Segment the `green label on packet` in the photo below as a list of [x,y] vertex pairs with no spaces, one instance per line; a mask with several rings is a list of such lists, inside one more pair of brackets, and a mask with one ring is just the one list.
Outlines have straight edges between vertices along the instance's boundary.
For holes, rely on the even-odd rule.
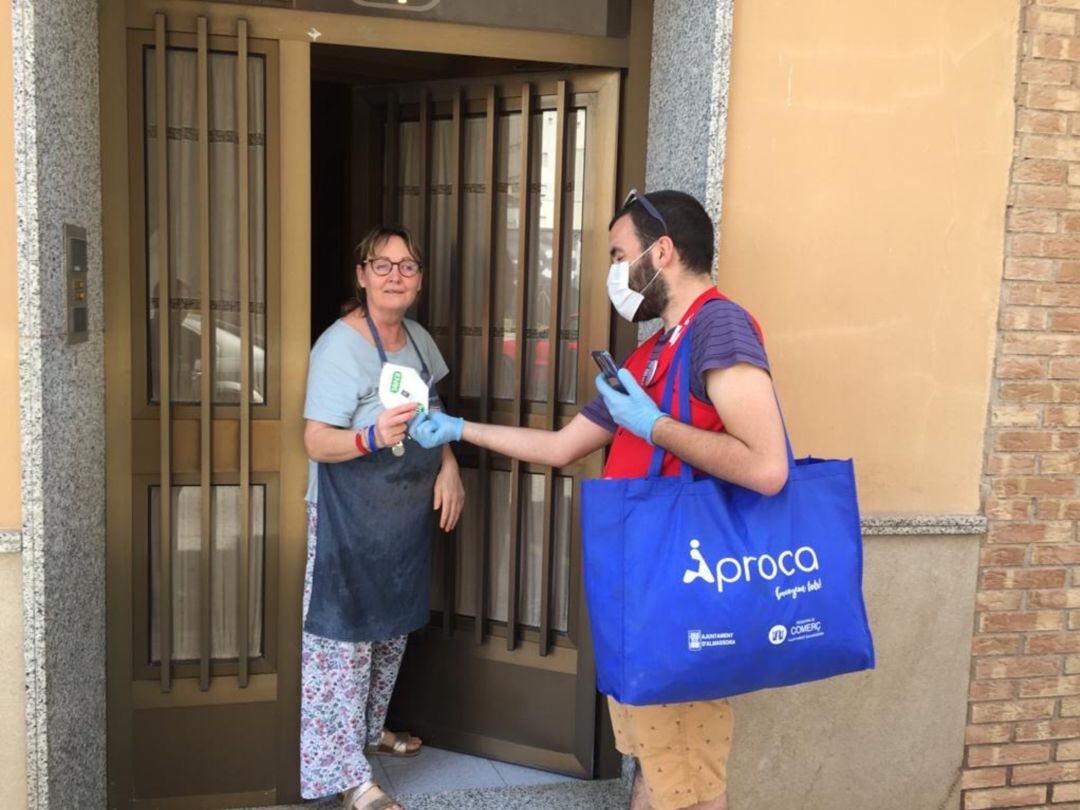
[[402,376],[401,372],[394,372],[391,379],[390,392],[396,394],[400,392],[402,385]]

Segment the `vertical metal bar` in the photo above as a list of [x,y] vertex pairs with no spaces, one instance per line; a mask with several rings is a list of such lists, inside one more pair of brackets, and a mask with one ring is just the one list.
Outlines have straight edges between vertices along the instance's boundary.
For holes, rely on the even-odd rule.
[[[421,196],[419,238],[425,257],[430,260],[430,189],[431,185],[430,134],[431,125],[428,89],[424,86],[420,89],[419,100],[420,152],[420,192]],[[430,303],[430,294],[425,290],[421,294],[420,311],[421,318],[424,323],[430,323],[431,308]]]
[[[454,92],[452,115],[452,196],[450,210],[451,230],[449,291],[461,290],[463,238],[464,170],[463,161],[465,117],[463,90],[459,87]],[[454,616],[456,611],[457,571],[459,548],[457,532],[453,531],[447,539],[444,561],[444,589],[443,626],[444,634],[448,636],[452,633]],[[460,369],[460,349],[461,341],[459,333],[460,313],[464,296],[451,295],[450,315],[448,324],[450,345],[450,368]],[[448,400],[451,413],[458,413],[459,385],[456,377],[451,381]]]
[[[450,268],[449,291],[461,290],[463,247],[464,164],[465,116],[463,90],[457,87],[454,94],[452,112],[452,199],[450,209],[451,222]],[[460,338],[458,334],[464,296],[454,294],[449,316],[451,368],[460,370]],[[456,383],[450,390],[449,397],[451,412],[458,412],[459,387]]]
[[401,179],[399,174],[400,170],[400,112],[397,97],[394,92],[389,92],[387,98],[388,135],[386,141],[385,155],[389,168],[389,174],[390,180],[385,198],[387,202],[387,209],[381,218],[383,222],[400,222],[402,218],[402,211],[400,201],[400,189]]
[[240,688],[247,687],[249,674],[249,588],[251,513],[251,323],[249,181],[248,73],[247,20],[239,19],[238,24],[238,48],[236,64],[236,127],[238,142],[238,240],[239,302],[241,329],[240,442],[240,523],[238,577],[238,671]]
[[[555,429],[558,405],[559,361],[561,314],[561,278],[563,247],[563,230],[565,187],[567,108],[567,82],[559,81],[557,85],[555,140],[554,191],[550,301],[548,336],[548,350],[547,385],[548,407],[545,417],[545,429]],[[551,628],[551,603],[553,554],[555,526],[554,515],[555,478],[553,469],[548,467],[544,475],[543,543],[541,578],[541,606],[539,654],[544,657],[549,651]]]
[[[484,423],[490,422],[492,365],[491,326],[493,309],[494,275],[498,271],[496,251],[497,149],[498,116],[496,87],[492,86],[488,88],[486,112],[486,154],[485,177],[486,209],[484,225],[485,263],[483,280],[481,366],[483,373],[481,383],[480,420]],[[476,611],[475,642],[482,645],[485,639],[486,621],[488,554],[490,539],[490,494],[491,486],[490,454],[486,449],[479,449],[479,496],[480,534],[477,543]]]
[[200,211],[199,228],[200,306],[200,526],[200,688],[205,691],[210,687],[211,635],[211,565],[213,544],[211,472],[212,468],[212,382],[213,375],[212,334],[215,327],[211,318],[211,294],[209,224],[210,197],[208,71],[208,22],[206,17],[198,17],[197,25],[198,162]]
[[[531,182],[531,135],[532,101],[531,86],[527,81],[522,87],[520,134],[519,205],[517,258],[518,269],[515,303],[516,333],[516,346],[514,366],[514,424],[521,425],[523,420],[526,331],[526,304],[529,273],[530,206]],[[516,648],[516,630],[518,615],[519,561],[521,553],[522,509],[522,480],[521,461],[514,459],[511,466],[510,519],[510,551],[508,558],[507,650]]]
[[158,315],[159,381],[158,385],[160,441],[159,578],[159,643],[162,692],[171,691],[172,619],[171,468],[171,395],[170,358],[171,284],[169,258],[167,73],[167,43],[165,14],[155,14],[155,119],[157,134],[156,147],[158,236]]

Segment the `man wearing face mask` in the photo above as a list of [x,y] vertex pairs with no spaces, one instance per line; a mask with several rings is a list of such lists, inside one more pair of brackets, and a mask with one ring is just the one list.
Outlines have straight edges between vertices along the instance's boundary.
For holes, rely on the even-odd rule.
[[[698,470],[767,495],[778,493],[786,482],[788,466],[783,429],[775,398],[761,332],[752,316],[717,291],[710,276],[714,253],[714,228],[699,201],[679,191],[657,191],[644,196],[632,191],[609,225],[610,265],[607,282],[609,297],[621,317],[637,322],[661,317],[664,329],[637,349],[618,372],[625,394],[597,376],[598,395],[563,429],[554,431],[471,423],[436,411],[413,422],[410,435],[426,447],[460,439],[527,462],[563,467],[611,443],[604,477],[645,477],[654,447],[664,448],[663,475],[678,475],[680,459]],[[733,714],[726,700],[636,707],[609,700],[617,747],[639,763],[631,806],[632,810],[726,809],[726,764],[732,740]],[[687,425],[663,413],[658,406],[679,340],[691,340],[691,423]]]

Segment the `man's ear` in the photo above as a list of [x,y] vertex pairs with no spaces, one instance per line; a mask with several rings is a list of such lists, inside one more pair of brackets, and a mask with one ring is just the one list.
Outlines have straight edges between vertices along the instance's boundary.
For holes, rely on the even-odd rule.
[[665,235],[658,238],[658,245],[661,250],[661,256],[657,258],[663,259],[665,264],[670,264],[675,255],[675,247],[673,242],[669,236]]

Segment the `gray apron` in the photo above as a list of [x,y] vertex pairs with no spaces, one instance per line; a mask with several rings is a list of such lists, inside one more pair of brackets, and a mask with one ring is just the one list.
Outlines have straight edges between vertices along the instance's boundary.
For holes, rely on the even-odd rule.
[[[311,597],[303,630],[317,636],[347,642],[382,641],[417,630],[429,622],[431,540],[436,524],[432,505],[434,481],[441,465],[442,448],[425,449],[407,437],[404,456],[395,457],[389,448],[350,461],[318,464],[318,486],[316,548]],[[375,325],[368,316],[368,324],[383,365],[388,358]],[[408,339],[420,359],[422,377],[429,385],[432,378],[418,347],[406,328]]]

